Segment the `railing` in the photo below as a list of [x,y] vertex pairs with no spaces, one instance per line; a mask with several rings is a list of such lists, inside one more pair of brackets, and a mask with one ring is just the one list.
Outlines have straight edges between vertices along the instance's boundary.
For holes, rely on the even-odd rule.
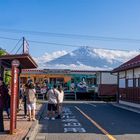
[[72,97],[76,100],[77,100],[77,96],[76,91],[64,91],[64,97],[66,100],[66,97],[72,98]]

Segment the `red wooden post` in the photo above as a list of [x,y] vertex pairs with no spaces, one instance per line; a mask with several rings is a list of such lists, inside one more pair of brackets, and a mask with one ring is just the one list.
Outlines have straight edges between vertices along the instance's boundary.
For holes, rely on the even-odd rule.
[[18,88],[18,83],[19,85],[18,76],[19,69],[18,68],[19,64],[20,64],[18,60],[13,60],[12,63],[12,81],[11,86],[12,84],[11,91],[11,97],[10,112],[10,134],[11,134],[15,133],[16,127],[16,122],[17,108],[17,104]]

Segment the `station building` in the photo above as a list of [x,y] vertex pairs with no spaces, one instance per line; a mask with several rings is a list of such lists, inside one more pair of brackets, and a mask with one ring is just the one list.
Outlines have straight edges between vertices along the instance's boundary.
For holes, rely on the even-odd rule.
[[114,96],[115,98],[117,91],[117,77],[111,74],[111,71],[95,71],[79,70],[61,69],[46,69],[40,70],[34,69],[30,70],[26,69],[27,70],[22,70],[22,72],[20,75],[20,82],[24,84],[30,79],[35,83],[40,83],[41,86],[45,82],[50,86],[52,86],[54,84],[62,84],[64,88],[65,91],[74,91],[76,88],[76,92],[81,93],[89,93],[98,94],[99,97],[112,96]]
[[113,73],[117,75],[118,83],[118,102],[134,106],[139,106],[140,102],[140,55],[137,56],[126,62],[120,66],[114,69],[113,72]]

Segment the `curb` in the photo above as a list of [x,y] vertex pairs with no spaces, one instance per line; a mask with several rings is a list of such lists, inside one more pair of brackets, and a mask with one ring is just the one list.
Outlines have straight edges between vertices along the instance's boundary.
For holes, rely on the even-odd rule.
[[123,109],[134,112],[140,114],[140,110],[139,112],[137,109],[132,109],[131,107],[127,107],[117,104],[112,104],[113,106]]
[[31,128],[30,128],[28,133],[24,139],[25,140],[34,140],[37,132],[38,132],[38,120],[37,120],[32,124]]
[[40,111],[38,113],[36,118],[38,119],[35,121],[34,121],[27,134],[24,139],[25,140],[34,140],[38,131],[38,127],[39,121],[38,120],[40,120],[42,114],[45,108],[45,104],[43,104]]

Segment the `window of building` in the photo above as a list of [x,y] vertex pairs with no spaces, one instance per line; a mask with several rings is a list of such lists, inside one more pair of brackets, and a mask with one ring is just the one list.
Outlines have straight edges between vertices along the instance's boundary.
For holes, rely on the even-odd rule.
[[140,78],[138,78],[138,87],[140,87]]
[[137,77],[134,82],[134,87],[139,87],[139,79]]
[[125,88],[126,86],[126,82],[125,78],[123,79],[119,79],[119,88]]
[[56,81],[57,84],[63,84],[64,82],[64,78],[57,78]]
[[127,81],[128,84],[127,87],[133,87],[133,79],[128,79],[128,83]]

